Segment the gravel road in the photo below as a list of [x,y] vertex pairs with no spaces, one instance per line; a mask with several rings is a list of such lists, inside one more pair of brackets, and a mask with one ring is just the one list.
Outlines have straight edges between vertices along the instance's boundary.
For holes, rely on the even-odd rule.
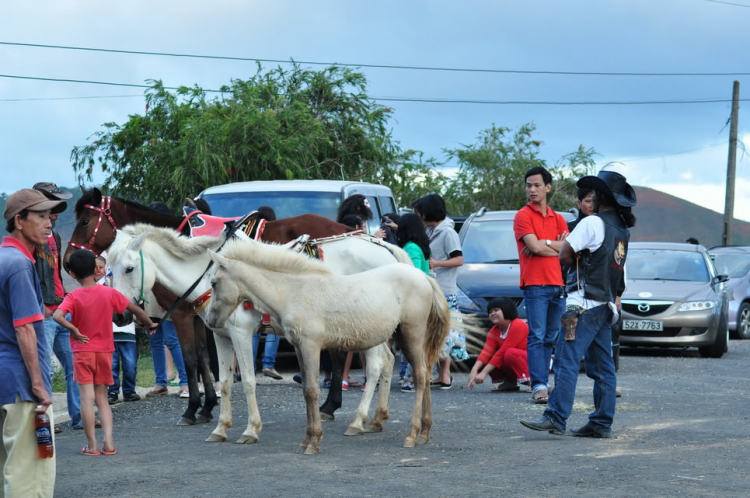
[[[730,350],[722,359],[704,359],[691,350],[626,349],[623,353],[618,381],[623,395],[618,401],[613,440],[598,440],[556,436],[527,430],[518,423],[521,418],[536,419],[543,410],[524,393],[491,393],[487,384],[471,391],[465,388],[467,374],[456,372],[453,389],[433,392],[434,424],[431,443],[412,449],[401,448],[413,403],[413,394],[401,393],[395,381],[391,393],[391,417],[384,432],[357,437],[343,436],[361,394],[358,388],[344,393],[344,406],[333,423],[324,424],[325,437],[318,455],[306,456],[295,454],[306,427],[301,387],[291,381],[292,371],[282,371],[286,380],[276,381],[259,376],[258,399],[264,426],[258,444],[204,443],[214,425],[179,427],[175,425],[186,401],[171,395],[114,405],[115,439],[119,454],[115,456],[85,457],[79,454],[86,438],[68,426],[57,438],[57,497],[313,497],[318,496],[377,497],[503,496],[516,497],[750,497],[750,395],[747,387],[750,367],[750,341],[731,341]],[[568,427],[582,426],[591,407],[591,380],[580,376],[576,407]],[[234,384],[234,423],[229,440],[238,438],[245,426],[246,408],[240,384]]]

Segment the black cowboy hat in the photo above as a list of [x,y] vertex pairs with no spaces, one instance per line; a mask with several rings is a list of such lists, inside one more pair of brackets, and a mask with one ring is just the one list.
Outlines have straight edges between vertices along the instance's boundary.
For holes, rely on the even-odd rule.
[[634,189],[626,182],[626,178],[622,175],[613,171],[602,170],[595,176],[585,176],[578,180],[577,187],[597,190],[608,194],[613,197],[616,203],[623,207],[632,207],[636,205],[636,195]]

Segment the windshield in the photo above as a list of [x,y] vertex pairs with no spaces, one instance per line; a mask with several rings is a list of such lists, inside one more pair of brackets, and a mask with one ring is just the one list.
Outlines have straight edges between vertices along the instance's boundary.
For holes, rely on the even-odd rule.
[[208,203],[214,216],[225,217],[236,217],[244,215],[264,205],[268,205],[274,209],[278,219],[286,218],[309,213],[314,213],[335,220],[341,199],[341,194],[336,192],[303,191],[299,192],[276,192],[243,192],[208,194],[202,196]]
[[462,250],[465,263],[518,263],[518,252],[513,229],[513,220],[487,220],[485,221],[472,221],[469,226],[462,242]]
[[747,274],[750,270],[750,253],[713,253],[716,270],[720,274],[727,274],[732,278],[740,278]]
[[701,253],[671,250],[641,249],[631,249],[627,254],[626,273],[628,279],[647,280],[669,280],[703,282],[709,282],[709,273],[705,259]]

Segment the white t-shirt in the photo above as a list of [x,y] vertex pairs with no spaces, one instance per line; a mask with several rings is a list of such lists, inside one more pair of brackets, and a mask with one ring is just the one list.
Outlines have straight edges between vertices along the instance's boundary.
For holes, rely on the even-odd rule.
[[[592,253],[601,247],[604,241],[605,233],[605,225],[603,220],[597,216],[588,216],[582,219],[566,239],[575,253],[588,249]],[[590,309],[604,304],[608,304],[613,313],[613,319],[612,323],[616,322],[618,317],[618,312],[614,302],[607,303],[584,298],[584,289],[580,289],[569,294],[567,300],[567,305],[577,305],[585,309]],[[570,271],[576,272],[575,262]]]

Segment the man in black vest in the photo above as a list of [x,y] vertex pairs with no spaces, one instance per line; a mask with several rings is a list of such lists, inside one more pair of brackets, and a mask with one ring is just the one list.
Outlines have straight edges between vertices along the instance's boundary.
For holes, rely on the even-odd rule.
[[566,240],[560,252],[560,262],[570,267],[578,266],[578,290],[568,295],[568,304],[577,306],[576,310],[567,312],[565,319],[578,316],[577,325],[565,334],[560,334],[555,354],[555,388],[550,397],[547,408],[539,421],[520,421],[523,425],[531,429],[561,435],[565,433],[567,419],[571,416],[579,370],[580,358],[584,356],[587,376],[595,380],[593,389],[595,410],[590,414],[588,423],[579,429],[571,431],[573,436],[584,437],[609,438],[615,411],[616,397],[616,376],[612,352],[611,325],[618,315],[616,301],[625,289],[624,268],[630,234],[628,229],[636,224],[631,210],[636,203],[635,192],[622,175],[611,171],[602,171],[596,177],[588,176],[577,181],[578,188],[594,188],[594,208],[598,215],[583,218]]

